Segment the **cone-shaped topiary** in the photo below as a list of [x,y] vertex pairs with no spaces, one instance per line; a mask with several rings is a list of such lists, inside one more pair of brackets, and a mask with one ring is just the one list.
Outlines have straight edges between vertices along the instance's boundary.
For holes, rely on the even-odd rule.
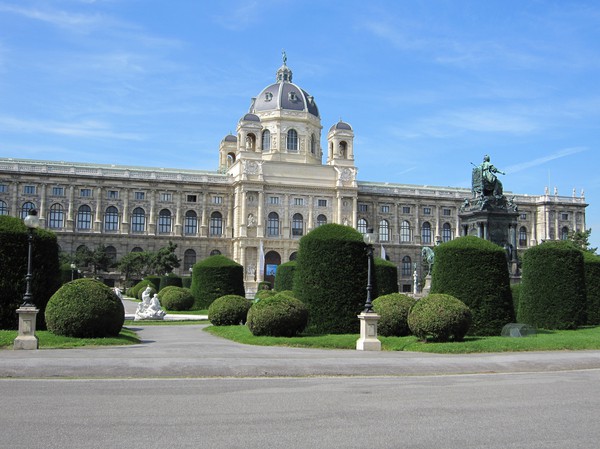
[[244,297],[237,295],[225,295],[215,300],[208,309],[208,318],[213,325],[218,326],[223,326],[245,324],[248,312],[252,303]]
[[400,293],[392,293],[376,298],[373,302],[373,308],[376,313],[380,315],[380,319],[378,322],[378,333],[383,336],[406,336],[410,334],[410,330],[407,323],[409,311],[416,301],[415,299]]
[[408,321],[409,328],[414,335],[423,340],[431,339],[439,342],[452,340],[461,341],[467,333],[471,320],[471,311],[465,304],[453,296],[444,294],[430,294],[415,303],[409,312]]
[[584,252],[584,266],[586,283],[587,311],[587,325],[600,325],[600,257],[589,252]]
[[[20,219],[8,216],[0,216],[0,329],[16,329],[18,324],[16,311],[23,302],[23,296],[26,291],[26,280],[28,257],[28,229]],[[45,329],[44,312],[47,302],[52,295],[60,287],[60,278],[57,240],[54,233],[42,229],[38,229],[33,232],[32,265],[33,277],[31,283],[31,290],[33,303],[40,311],[37,315],[37,329]]]
[[188,310],[194,305],[194,297],[189,289],[175,286],[169,286],[161,290],[158,294],[161,305],[163,307],[167,310],[176,311],[181,311]]
[[293,282],[295,270],[297,265],[296,261],[289,261],[278,266],[274,283],[274,289],[277,291],[289,290],[293,290]]
[[584,265],[582,252],[566,241],[548,241],[527,250],[523,256],[522,269],[522,277],[518,316],[519,322],[545,329],[574,329],[585,322],[586,299]]
[[472,322],[469,333],[473,335],[500,335],[502,329],[505,324],[514,322],[514,312],[505,250],[501,247],[481,238],[470,236],[466,236],[441,244],[435,248],[435,262],[433,267],[431,293],[442,293],[454,296],[468,306],[472,313]]
[[195,300],[194,309],[201,309],[208,308],[213,301],[219,297],[230,294],[245,296],[245,292],[243,279],[244,273],[243,266],[222,255],[213,255],[197,263],[193,267],[193,277],[191,290]]
[[353,228],[336,224],[325,224],[311,231],[300,240],[294,283],[294,295],[307,306],[310,316],[309,330],[315,333],[357,333],[359,329],[359,321],[357,317],[364,305],[366,297],[367,275],[367,258],[362,235]]
[[306,307],[302,302],[286,293],[282,292],[253,304],[248,313],[247,320],[247,325],[253,335],[260,336],[270,336],[291,337],[300,333],[304,330],[307,324],[309,312]]
[[379,258],[375,258],[375,271],[374,269],[375,277],[375,283],[374,297],[382,296],[394,293],[398,293],[398,273],[397,266],[392,262]]
[[81,338],[98,338],[118,335],[124,322],[124,308],[122,303],[111,288],[96,280],[87,278],[75,280],[64,285],[50,298],[45,312],[48,329],[54,334]]

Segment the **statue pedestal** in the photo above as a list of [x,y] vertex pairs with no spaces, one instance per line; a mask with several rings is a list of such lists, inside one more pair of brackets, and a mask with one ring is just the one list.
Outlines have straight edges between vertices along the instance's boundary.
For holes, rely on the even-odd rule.
[[431,286],[432,278],[431,274],[428,274],[425,279],[425,284],[422,290],[422,294],[425,296],[429,294],[431,289]]
[[380,318],[378,314],[372,312],[368,313],[362,312],[358,317],[360,321],[360,337],[357,341],[356,346],[356,350],[369,351],[381,351],[381,343],[377,337],[377,323]]
[[18,335],[14,341],[14,350],[27,350],[38,349],[39,345],[38,338],[35,334],[36,324],[36,318],[38,311],[40,310],[33,306],[31,307],[22,307],[17,310],[19,317]]

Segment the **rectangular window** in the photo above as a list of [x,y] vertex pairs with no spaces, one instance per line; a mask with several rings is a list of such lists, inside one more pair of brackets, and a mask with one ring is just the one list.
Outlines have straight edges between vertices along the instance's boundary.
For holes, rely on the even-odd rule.
[[446,216],[451,216],[451,209],[445,208],[443,210],[443,215]]
[[367,212],[368,210],[368,205],[366,204],[359,204],[358,207],[359,212]]
[[56,187],[52,187],[52,196],[64,196],[64,189],[63,187],[55,186]]
[[526,220],[527,218],[527,214],[525,213],[521,213],[519,218],[522,220]]
[[388,205],[381,205],[381,213],[389,213],[390,211],[390,206]]
[[296,206],[300,206],[304,205],[304,199],[302,198],[294,198],[294,205]]
[[136,191],[134,194],[135,201],[136,200],[144,200],[145,198],[145,192],[140,191]]
[[24,194],[27,194],[32,195],[36,193],[36,186],[32,185],[25,185],[23,191]]
[[569,218],[569,214],[567,213],[562,213],[561,215],[561,219],[564,220],[568,220]]
[[318,207],[327,207],[327,200],[325,199],[318,199]]
[[80,197],[92,197],[92,190],[88,188],[82,188],[84,189],[80,189]]
[[119,195],[119,191],[115,190],[109,190],[107,193],[107,198],[110,199],[118,199]]
[[411,213],[411,209],[410,206],[403,206],[402,209],[402,213],[405,214],[409,214]]
[[273,205],[279,204],[279,197],[272,196],[270,197],[269,198],[269,204],[275,204]]
[[426,215],[430,215],[431,213],[431,208],[429,207],[424,207],[423,210],[423,214]]
[[6,193],[8,190],[8,186],[5,184],[0,184],[0,193]]
[[192,195],[188,194],[186,197],[186,201],[190,203],[196,203],[197,201],[197,195]]
[[213,204],[222,204],[223,202],[223,197],[221,196],[213,196],[212,199]]
[[160,201],[163,202],[168,202],[172,201],[172,195],[173,194],[164,192],[160,194]]

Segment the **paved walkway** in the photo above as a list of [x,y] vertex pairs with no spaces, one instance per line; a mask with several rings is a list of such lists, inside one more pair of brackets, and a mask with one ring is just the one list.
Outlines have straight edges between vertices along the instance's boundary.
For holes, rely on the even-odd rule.
[[70,349],[49,349],[34,351],[0,350],[0,378],[14,377],[25,378],[107,378],[228,377],[303,376],[409,376],[477,373],[554,371],[588,369],[600,369],[600,351],[523,352],[487,354],[445,355],[403,352],[372,352],[253,346],[240,344],[216,337],[202,330],[205,325],[159,326],[145,325],[141,322],[132,326],[142,340],[139,345]]

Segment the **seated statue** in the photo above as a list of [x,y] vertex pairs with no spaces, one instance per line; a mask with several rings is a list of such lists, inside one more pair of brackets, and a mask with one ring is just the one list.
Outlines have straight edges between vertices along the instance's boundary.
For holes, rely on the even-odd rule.
[[152,288],[148,286],[144,291],[142,295],[142,301],[139,305],[135,313],[134,320],[162,320],[167,313],[161,308],[159,299],[156,293],[151,299],[150,295],[152,291]]
[[503,187],[501,182],[496,175],[497,173],[505,175],[505,173],[496,168],[490,161],[490,157],[485,154],[482,164],[473,168],[472,179],[472,191],[474,197],[493,197],[497,199],[501,198],[503,195]]

